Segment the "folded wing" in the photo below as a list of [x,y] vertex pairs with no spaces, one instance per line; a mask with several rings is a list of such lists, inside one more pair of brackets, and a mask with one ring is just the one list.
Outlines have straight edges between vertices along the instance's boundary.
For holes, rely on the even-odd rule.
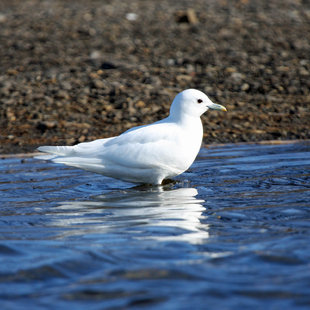
[[179,164],[177,160],[177,150],[180,143],[179,139],[181,139],[180,129],[174,123],[164,122],[160,121],[151,125],[136,127],[125,132],[119,136],[105,139],[101,139],[90,142],[82,143],[72,146],[42,146],[37,150],[48,153],[53,155],[45,158],[39,157],[42,159],[50,159],[55,162],[77,167],[84,169],[109,175],[115,173],[115,170],[126,169],[151,169],[154,167],[179,171]]

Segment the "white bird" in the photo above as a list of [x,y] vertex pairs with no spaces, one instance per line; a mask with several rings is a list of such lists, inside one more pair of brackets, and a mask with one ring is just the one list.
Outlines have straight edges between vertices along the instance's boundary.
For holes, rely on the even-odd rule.
[[115,137],[100,139],[71,146],[40,146],[38,150],[52,155],[38,157],[42,159],[50,159],[56,163],[60,163],[80,168],[114,178],[135,183],[161,184],[164,179],[172,178],[186,171],[194,161],[200,149],[203,136],[203,129],[200,116],[209,109],[227,111],[224,106],[213,103],[203,92],[193,89],[188,89],[179,93],[174,99],[170,108],[170,113],[167,118],[148,125],[134,127]]

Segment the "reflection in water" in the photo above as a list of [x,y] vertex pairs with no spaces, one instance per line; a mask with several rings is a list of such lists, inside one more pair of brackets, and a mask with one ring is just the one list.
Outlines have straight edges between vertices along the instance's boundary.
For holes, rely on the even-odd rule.
[[57,208],[53,210],[54,214],[52,226],[63,227],[65,233],[61,237],[96,233],[121,232],[126,231],[137,238],[167,241],[186,241],[193,244],[198,244],[203,242],[208,236],[208,228],[207,224],[201,224],[202,213],[205,209],[202,204],[204,200],[199,200],[195,197],[198,193],[196,189],[192,188],[181,188],[165,190],[161,187],[156,187],[146,191],[133,189],[122,191],[113,192],[93,197],[91,201],[72,201],[61,203]]

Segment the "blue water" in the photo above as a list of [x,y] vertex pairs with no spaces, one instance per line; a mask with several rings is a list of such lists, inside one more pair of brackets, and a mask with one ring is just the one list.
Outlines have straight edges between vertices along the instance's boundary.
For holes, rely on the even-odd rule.
[[73,168],[29,158],[0,158],[0,299],[1,309],[249,309],[310,309],[310,144],[306,142],[285,145],[229,145],[201,150],[200,154],[190,170],[177,178],[178,183],[161,187],[139,187]]

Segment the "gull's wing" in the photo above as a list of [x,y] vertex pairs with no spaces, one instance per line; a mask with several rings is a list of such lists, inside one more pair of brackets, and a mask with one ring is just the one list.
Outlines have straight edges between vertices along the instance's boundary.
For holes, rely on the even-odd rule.
[[161,164],[173,167],[176,163],[176,153],[178,148],[181,144],[182,133],[180,127],[173,123],[161,121],[153,124],[134,128],[111,140],[106,143],[102,151],[98,156],[113,163],[126,167],[126,166],[139,168],[156,166]]
[[164,168],[168,167],[177,169],[180,165],[177,160],[178,148],[181,145],[182,135],[180,127],[174,123],[164,120],[149,125],[136,127],[131,129],[116,137],[96,140],[91,142],[81,143],[74,146],[46,146],[40,147],[37,149],[54,155],[51,157],[41,159],[51,159],[56,162],[88,169],[92,166],[94,170],[99,167],[108,169],[114,167],[146,169],[153,167],[160,167]]

